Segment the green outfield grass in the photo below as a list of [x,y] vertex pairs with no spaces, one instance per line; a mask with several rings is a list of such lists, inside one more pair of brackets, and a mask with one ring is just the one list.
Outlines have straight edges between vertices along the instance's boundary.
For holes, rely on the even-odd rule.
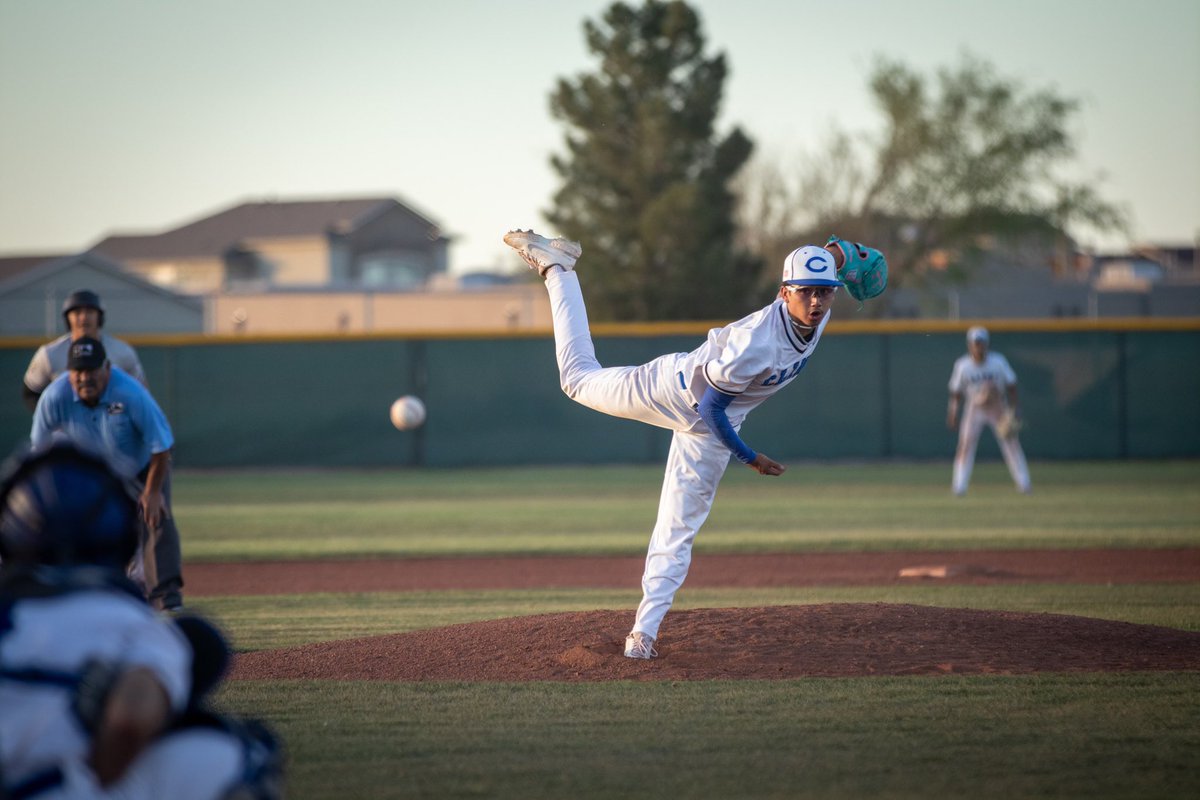
[[[188,560],[280,559],[378,555],[407,556],[511,554],[634,554],[642,552],[654,520],[662,476],[658,466],[486,470],[308,471],[290,473],[184,472],[175,478],[175,506]],[[707,552],[753,552],[1060,547],[1133,547],[1200,546],[1200,462],[1175,462],[1059,462],[1033,465],[1035,494],[1028,497],[1015,494],[1000,463],[980,464],[970,493],[962,499],[950,496],[948,464],[796,464],[780,478],[765,478],[735,464],[729,470],[701,539]]]
[[[268,718],[288,741],[291,798],[621,798],[645,796],[704,798],[1174,798],[1200,796],[1200,672],[1189,673],[819,679],[779,681],[568,684],[496,684],[299,681],[226,683],[217,700],[224,708]],[[252,474],[184,471],[175,478],[176,507],[188,560],[385,555],[642,554],[657,504],[660,466],[557,469],[353,471]],[[949,464],[796,464],[779,480],[764,479],[733,465],[696,553],[968,548],[1200,547],[1200,462],[1034,463],[1035,495],[1024,498],[1013,492],[999,463],[982,464],[968,498],[949,497]],[[193,606],[221,621],[242,651],[546,612],[634,608],[640,596],[635,575],[628,589],[355,593],[197,598]],[[676,608],[839,602],[890,602],[1074,614],[1200,631],[1200,582],[1147,585],[1010,584],[987,586],[802,587],[759,589],[688,589],[681,591]]]

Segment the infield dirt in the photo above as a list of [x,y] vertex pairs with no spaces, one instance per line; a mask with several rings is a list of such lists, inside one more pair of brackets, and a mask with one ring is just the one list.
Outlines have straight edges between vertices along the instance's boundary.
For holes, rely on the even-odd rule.
[[[1200,670],[1200,633],[1075,616],[952,609],[913,605],[848,603],[757,608],[679,610],[668,615],[658,643],[660,658],[647,662],[623,658],[621,646],[633,609],[550,614],[473,623],[393,635],[321,643],[237,655],[231,678],[253,679],[561,681],[776,679],[819,676]],[[1163,583],[1200,581],[1200,550],[990,551],[698,556],[686,586],[717,587],[836,585],[1046,583]],[[559,587],[637,587],[641,558],[548,558],[428,559],[190,564],[185,568],[188,596],[255,594]],[[903,569],[933,566],[946,577],[900,577]]]

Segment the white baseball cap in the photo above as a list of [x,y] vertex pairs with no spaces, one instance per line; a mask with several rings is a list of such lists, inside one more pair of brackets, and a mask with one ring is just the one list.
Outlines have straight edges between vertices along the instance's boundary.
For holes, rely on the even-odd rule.
[[973,342],[980,342],[987,343],[989,340],[989,334],[986,328],[979,326],[972,326],[967,332],[967,339],[968,343]]
[[836,264],[833,254],[825,248],[812,245],[807,245],[792,251],[784,260],[782,283],[786,285],[805,286],[840,286],[842,282],[838,279]]

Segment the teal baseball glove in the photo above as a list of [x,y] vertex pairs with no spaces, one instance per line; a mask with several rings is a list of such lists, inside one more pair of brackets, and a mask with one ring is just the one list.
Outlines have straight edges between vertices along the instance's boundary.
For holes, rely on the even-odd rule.
[[882,252],[855,242],[846,241],[833,234],[825,245],[826,249],[836,246],[840,248],[844,256],[843,264],[836,274],[850,294],[860,302],[879,296],[886,289],[888,277],[888,268],[886,260]]

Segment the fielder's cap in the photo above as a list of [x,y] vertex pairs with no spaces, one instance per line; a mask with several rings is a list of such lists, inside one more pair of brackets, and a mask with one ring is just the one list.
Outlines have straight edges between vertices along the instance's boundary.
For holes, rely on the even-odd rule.
[[837,276],[836,264],[833,254],[823,247],[808,245],[792,251],[784,260],[782,279],[783,285],[806,286],[838,286],[842,285]]
[[979,326],[972,326],[967,332],[967,339],[968,343],[977,342],[987,343],[989,340],[989,334],[986,328]]
[[66,366],[70,370],[92,370],[103,366],[106,361],[106,353],[103,345],[99,340],[86,336],[73,341],[70,347]]

